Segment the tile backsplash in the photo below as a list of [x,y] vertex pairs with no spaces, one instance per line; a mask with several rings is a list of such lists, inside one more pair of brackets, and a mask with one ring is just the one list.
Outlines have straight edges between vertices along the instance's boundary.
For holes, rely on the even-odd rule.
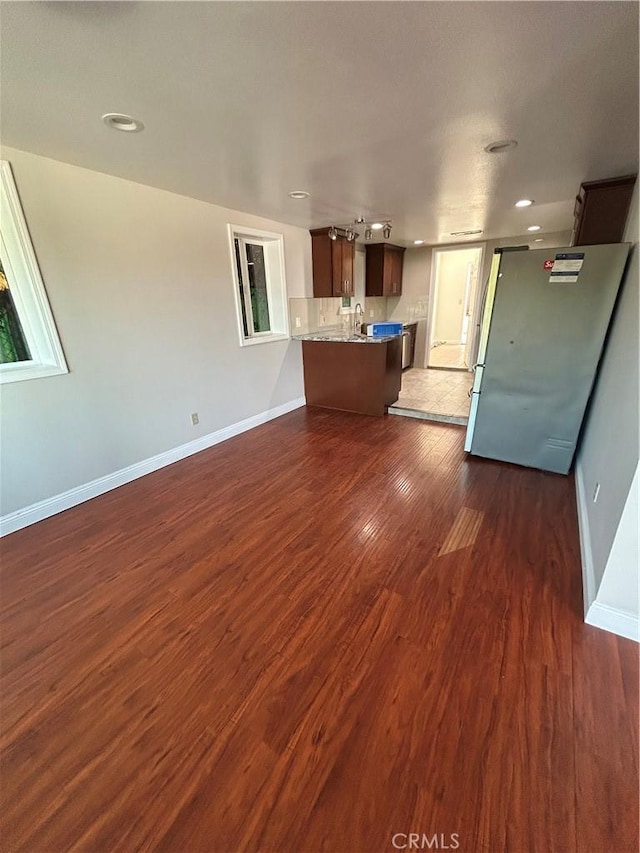
[[364,303],[364,322],[377,322],[387,320],[388,301],[386,297],[366,297]]
[[428,307],[429,297],[427,292],[423,295],[402,296],[397,298],[389,298],[387,301],[387,319],[392,320],[401,320],[404,322],[410,322],[415,320],[426,319],[428,315]]
[[[357,303],[355,298],[351,298],[351,308],[342,308],[342,298],[289,298],[290,334],[306,334],[330,328],[348,328],[353,320],[353,312]],[[366,297],[363,306],[363,322],[374,322],[386,320],[388,311],[387,298]]]

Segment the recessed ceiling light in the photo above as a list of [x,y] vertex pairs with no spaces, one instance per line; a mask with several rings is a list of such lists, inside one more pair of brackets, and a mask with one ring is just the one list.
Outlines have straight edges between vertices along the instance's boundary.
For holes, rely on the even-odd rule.
[[541,226],[537,225],[532,225],[527,228],[528,231],[531,232],[539,231],[541,228]]
[[124,114],[112,113],[107,113],[102,116],[102,121],[110,128],[124,132],[135,133],[142,131],[145,125],[140,121]]
[[542,242],[545,240],[542,238],[536,238],[535,237],[534,242]]
[[371,224],[371,228],[374,230],[379,230],[383,229],[384,225],[383,223],[376,222]]
[[518,144],[516,140],[510,139],[505,140],[501,140],[491,143],[484,148],[484,152],[492,154],[502,153],[508,150],[515,148]]
[[420,245],[424,244],[424,240],[420,239],[418,239],[413,241],[414,243],[414,245]]
[[482,229],[478,229],[476,230],[471,230],[455,232],[450,232],[450,236],[468,236],[475,235],[483,233]]
[[289,197],[293,199],[300,200],[306,199],[310,197],[310,193],[305,191],[293,191],[288,193]]
[[515,207],[519,208],[523,208],[531,206],[534,202],[534,200],[530,199],[521,199],[515,203]]

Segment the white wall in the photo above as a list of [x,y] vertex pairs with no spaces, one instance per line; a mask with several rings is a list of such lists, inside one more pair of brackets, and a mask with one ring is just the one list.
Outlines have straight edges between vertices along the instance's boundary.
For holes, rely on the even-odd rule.
[[[607,595],[607,605],[638,621],[638,597],[630,598],[625,591],[638,585],[638,564],[633,552],[617,551],[615,562],[609,562],[615,537],[619,528],[624,509],[630,499],[631,488],[639,457],[639,340],[638,187],[637,183],[624,240],[634,243],[615,313],[608,342],[577,457],[576,468],[586,595],[585,607],[600,599],[601,591]],[[592,502],[597,482],[600,487],[597,503]],[[605,567],[607,574],[606,591],[604,584]]]
[[[311,244],[307,231],[4,147],[2,157],[10,162],[70,370],[70,374],[2,386],[2,459],[1,482],[2,514],[7,514],[274,407],[304,396],[300,342],[287,341],[239,347],[227,223],[283,233],[287,284],[290,297],[311,295]],[[190,425],[190,412],[199,412],[199,427]]]
[[[623,602],[627,611],[637,614],[639,597],[637,568],[640,561],[638,535],[639,503],[639,469],[637,465],[612,546],[597,594],[597,600],[604,606],[619,608]],[[629,567],[635,567],[636,571],[629,571]]]

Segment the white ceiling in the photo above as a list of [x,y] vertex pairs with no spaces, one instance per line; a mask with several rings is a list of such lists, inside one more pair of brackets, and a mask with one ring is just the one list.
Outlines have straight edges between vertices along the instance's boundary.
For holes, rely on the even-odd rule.
[[[307,228],[347,221],[359,215],[393,218],[393,241],[451,242],[449,232],[481,227],[488,238],[522,234],[530,223],[552,232],[572,226],[573,199],[581,181],[635,172],[638,165],[638,3],[617,2],[277,2],[142,2],[72,3],[2,2],[2,140],[6,145]],[[142,120],[147,128],[140,134],[117,133],[99,121],[105,112],[125,112]],[[502,155],[486,155],[484,145],[502,138],[517,138],[518,148]],[[535,208],[515,210],[513,203],[522,196],[536,198]],[[286,193],[300,188],[312,194],[308,201],[292,201]]]

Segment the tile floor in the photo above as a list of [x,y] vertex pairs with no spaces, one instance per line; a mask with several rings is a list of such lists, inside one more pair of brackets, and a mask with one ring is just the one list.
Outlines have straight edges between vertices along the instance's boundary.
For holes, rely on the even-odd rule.
[[467,424],[470,404],[468,393],[473,383],[473,374],[467,371],[455,371],[412,368],[403,373],[401,391],[397,403],[388,410],[393,414],[413,412],[418,416],[430,415],[435,420],[447,420],[457,423]]
[[462,344],[444,344],[437,347],[432,348],[429,355],[429,365],[433,367],[458,368],[468,368],[465,358],[466,345]]

